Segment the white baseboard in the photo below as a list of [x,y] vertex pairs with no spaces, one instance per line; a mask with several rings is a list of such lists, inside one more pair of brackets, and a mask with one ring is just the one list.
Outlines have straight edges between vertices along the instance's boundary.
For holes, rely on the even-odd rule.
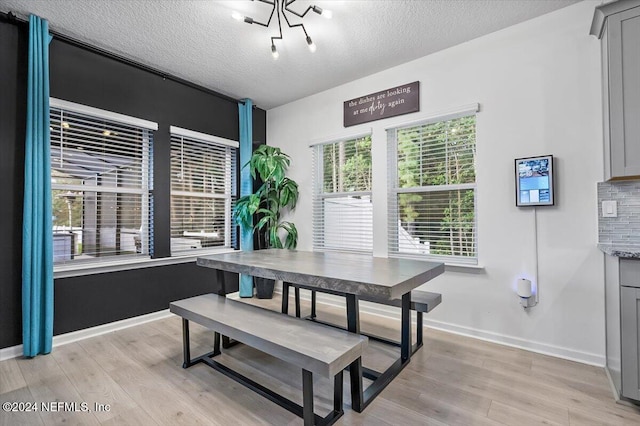
[[18,357],[22,355],[23,354],[23,350],[22,345],[16,345],[18,346],[9,347],[1,349],[0,350],[0,361],[3,361],[9,359]]
[[599,367],[604,367],[606,360],[605,356],[576,350],[560,346],[537,342],[503,334],[490,332],[469,327],[465,327],[443,322],[432,320],[425,318],[424,322],[427,327],[473,338],[533,352],[582,363]]
[[[425,315],[424,320],[425,326],[435,329],[507,346],[578,362],[599,367],[604,367],[606,363],[606,356],[576,350],[569,348],[532,341],[521,338],[453,324],[440,321],[431,320]],[[400,313],[398,309],[384,305],[366,302],[360,302],[360,310],[365,313],[400,320]],[[344,298],[317,292],[317,302],[336,307],[345,307]],[[302,291],[300,299],[310,300],[310,292]]]
[[[606,356],[579,351],[573,349],[524,339],[506,335],[429,319],[428,317],[423,320],[427,327],[494,343],[591,365],[604,367],[606,363]],[[169,317],[171,314],[168,309],[152,313],[60,335],[53,337],[53,347],[59,346],[114,331]],[[360,302],[360,308],[362,312],[383,317],[399,320],[400,316],[398,309],[383,305],[366,302]],[[336,307],[345,307],[344,298],[317,292],[317,302]],[[22,344],[8,348],[0,349],[0,361],[21,356],[22,352]],[[303,291],[300,296],[304,300],[310,300],[309,293]],[[276,292],[281,294],[281,286],[276,286]]]
[[[139,316],[118,321],[85,329],[59,335],[53,337],[53,348],[85,339],[134,326],[161,319],[166,318],[172,315],[167,308],[164,310]],[[22,356],[23,352],[23,345],[16,346],[0,349],[0,361],[8,359]]]
[[605,371],[611,390],[613,395],[616,402],[620,401],[620,397],[616,388],[615,384],[611,375],[608,367],[606,365],[605,367]]

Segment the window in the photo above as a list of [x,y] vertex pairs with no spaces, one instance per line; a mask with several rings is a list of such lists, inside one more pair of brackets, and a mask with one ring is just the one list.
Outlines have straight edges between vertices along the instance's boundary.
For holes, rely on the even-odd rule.
[[313,146],[314,178],[313,213],[313,248],[319,250],[332,250],[372,252],[373,209],[371,198],[372,171],[371,164],[371,135]]
[[236,192],[236,157],[238,142],[171,126],[171,250],[173,254],[190,250],[217,247],[231,247],[235,245],[235,233],[230,220]]
[[389,251],[391,255],[402,257],[427,257],[455,263],[477,263],[476,222],[476,122],[475,111],[418,125],[388,130],[389,148]]
[[149,255],[149,176],[152,166],[151,162],[152,130],[158,129],[155,123],[51,98],[50,106],[51,169],[54,239],[54,264],[62,264],[86,260],[100,261],[124,255]]

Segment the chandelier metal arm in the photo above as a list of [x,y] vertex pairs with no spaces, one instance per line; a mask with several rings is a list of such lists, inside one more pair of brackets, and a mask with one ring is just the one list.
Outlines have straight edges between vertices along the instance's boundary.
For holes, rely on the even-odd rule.
[[[280,15],[280,11],[278,8],[277,13],[277,17],[279,32],[279,36],[272,36],[271,39],[271,43],[272,47],[276,45],[274,45],[274,40],[277,39],[282,40],[283,36],[282,35],[282,31]],[[278,3],[278,0],[275,0],[274,3],[274,10],[276,10],[276,5],[275,3]],[[263,1],[265,0],[261,0],[259,1]],[[272,14],[273,16],[273,12],[272,10]],[[284,12],[283,15],[284,17]]]
[[309,11],[313,10],[316,6],[310,6],[301,14],[291,9],[289,9],[289,5],[290,5],[296,1],[297,0],[283,0],[284,2],[283,8],[287,11],[301,18],[305,17]]
[[304,17],[304,13],[303,15],[298,14],[287,8],[288,4],[292,3],[296,0],[291,0],[290,2],[286,0],[282,0],[282,14],[289,28],[300,27],[301,27],[305,35],[305,37],[309,37],[303,24],[301,23],[295,24],[291,24],[288,19],[287,15],[285,14],[285,10],[293,13],[298,16],[303,17]]
[[296,0],[252,0],[268,4],[272,6],[268,21],[266,23],[255,20],[249,16],[244,16],[237,12],[232,13],[232,17],[237,20],[250,24],[256,24],[268,28],[275,14],[278,22],[278,36],[271,36],[271,50],[274,60],[278,58],[279,54],[275,45],[275,40],[283,40],[282,23],[282,17],[290,28],[300,27],[304,33],[310,52],[316,52],[316,45],[308,34],[304,25],[302,22],[292,24],[289,20],[288,12],[302,19],[311,11],[331,19],[331,11],[326,10],[314,5],[308,6],[303,13],[299,13],[289,8]]
[[269,26],[272,19],[275,11],[276,11],[277,1],[278,0],[259,0],[257,1],[271,5],[272,7],[271,13],[268,20],[266,24],[248,17],[244,17],[244,22],[251,24],[256,24],[264,27],[268,27]]

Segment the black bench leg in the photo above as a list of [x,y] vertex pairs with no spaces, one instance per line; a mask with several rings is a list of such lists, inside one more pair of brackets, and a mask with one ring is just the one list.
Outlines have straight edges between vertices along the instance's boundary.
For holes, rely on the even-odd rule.
[[411,340],[411,293],[407,293],[402,296],[401,332],[401,357],[402,363],[410,359],[411,351],[412,347]]
[[221,337],[220,333],[216,332],[214,332],[214,350],[212,356],[216,356],[221,354],[220,346],[221,342]]
[[182,320],[183,336],[183,363],[182,368],[188,368],[191,364],[190,350],[189,333],[189,324],[188,320],[183,318]]
[[281,305],[281,312],[288,315],[289,299],[289,287],[290,287],[289,283],[285,282],[283,282],[282,298]]
[[[362,379],[363,371],[361,358],[357,358],[349,367],[351,390],[351,401],[352,409],[357,412],[362,412],[365,407],[363,388],[363,383]],[[346,294],[347,326],[348,331],[358,334],[360,333],[359,314],[359,302],[357,296],[353,294]]]
[[317,291],[313,290],[311,292],[311,318],[316,318],[316,292]]
[[421,347],[423,343],[423,313],[419,311],[417,313],[417,322],[416,341],[417,347]]
[[235,345],[238,342],[232,342],[230,338],[227,336],[222,335],[222,348],[227,349],[228,349]]
[[294,288],[295,294],[295,316],[300,319],[301,315],[300,296],[300,290],[299,286]]
[[337,373],[334,379],[334,412],[337,414],[343,414],[343,372],[341,371]]
[[305,426],[313,426],[315,423],[313,408],[313,377],[311,372],[304,369],[302,370],[303,386],[303,417]]

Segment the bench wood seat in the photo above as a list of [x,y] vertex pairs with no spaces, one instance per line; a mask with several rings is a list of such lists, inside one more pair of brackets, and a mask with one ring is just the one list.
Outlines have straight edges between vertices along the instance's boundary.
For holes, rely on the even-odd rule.
[[[320,424],[324,425],[333,424],[343,413],[342,389],[343,370],[355,362],[359,362],[363,351],[368,343],[367,337],[324,326],[253,306],[215,294],[206,294],[170,303],[170,311],[183,318],[184,369],[202,362],[255,391],[304,419],[304,425]],[[221,353],[220,346],[221,334],[301,368],[303,387],[303,405],[300,406],[217,362],[211,359]],[[334,410],[324,419],[313,413],[313,381],[312,377],[314,373],[334,380]],[[212,352],[191,360],[189,344],[189,320],[215,331],[214,348]]]

